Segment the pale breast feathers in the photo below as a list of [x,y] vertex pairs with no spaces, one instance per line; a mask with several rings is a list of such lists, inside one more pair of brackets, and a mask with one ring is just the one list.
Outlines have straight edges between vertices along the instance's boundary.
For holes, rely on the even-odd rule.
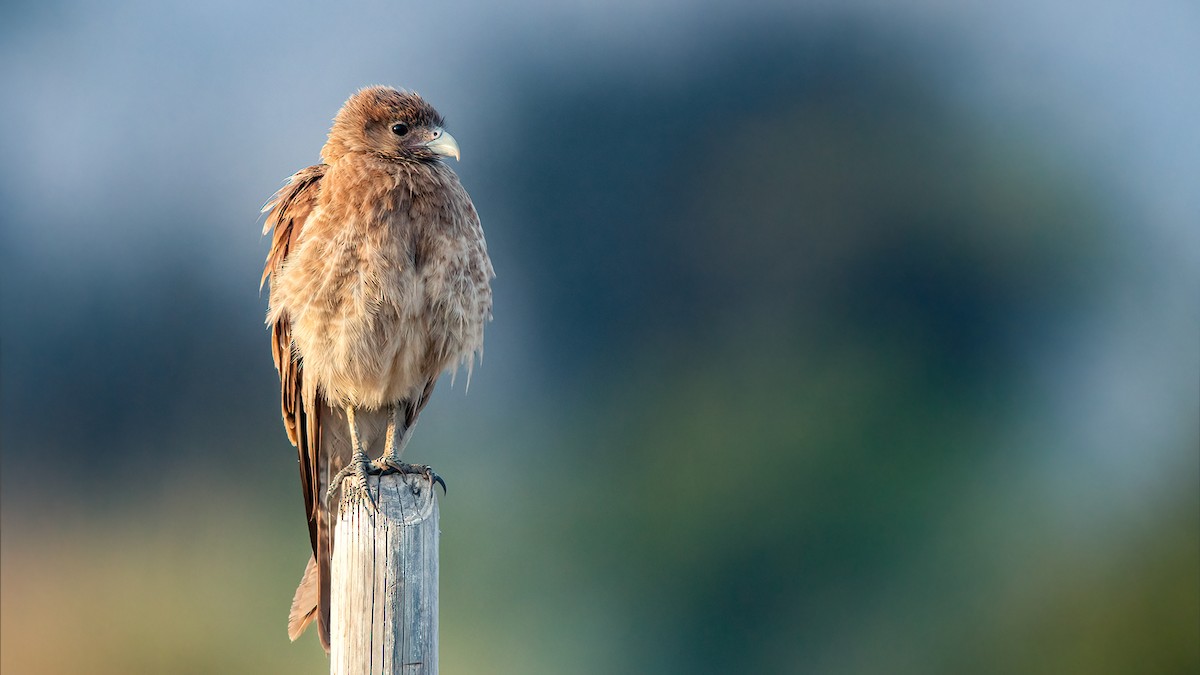
[[483,324],[490,318],[492,271],[477,214],[454,174],[440,165],[421,167],[423,174],[382,176],[361,166],[333,166],[325,176],[319,197],[303,230],[272,284],[272,317],[290,316],[292,337],[312,384],[331,401],[374,407],[415,395],[447,368],[467,360],[482,347]]

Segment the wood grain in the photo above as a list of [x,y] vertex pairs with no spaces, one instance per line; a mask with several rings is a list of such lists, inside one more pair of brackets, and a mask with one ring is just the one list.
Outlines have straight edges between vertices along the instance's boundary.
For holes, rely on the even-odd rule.
[[344,499],[339,508],[331,570],[331,674],[336,675],[435,675],[438,671],[438,639],[439,515],[435,489],[425,476],[392,474],[380,477],[370,476],[368,486],[378,509],[373,515],[360,500]]

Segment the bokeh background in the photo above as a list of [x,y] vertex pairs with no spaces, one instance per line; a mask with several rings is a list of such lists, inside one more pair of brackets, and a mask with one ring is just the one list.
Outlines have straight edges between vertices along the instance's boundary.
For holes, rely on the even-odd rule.
[[440,107],[465,153],[457,169],[482,215],[498,275],[486,359],[470,384],[441,385],[406,456],[435,466],[451,483],[443,504],[441,655],[444,673],[1200,673],[1200,9],[1192,1],[814,2],[407,3],[77,2],[6,3],[0,22],[0,143],[2,478],[0,666],[5,673],[326,673],[327,663],[313,635],[290,645],[284,617],[308,553],[293,452],[282,430],[258,278],[267,248],[258,208],[291,172],[315,162],[333,113],[357,87],[380,82],[416,89]]

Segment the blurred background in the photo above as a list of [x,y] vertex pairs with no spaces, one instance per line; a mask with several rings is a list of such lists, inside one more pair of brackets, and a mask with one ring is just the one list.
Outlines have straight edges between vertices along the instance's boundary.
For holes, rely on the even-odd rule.
[[386,3],[324,4],[9,2],[0,26],[4,164],[0,168],[0,461],[0,667],[6,673],[326,673],[328,664],[313,634],[289,644],[284,617],[309,551],[293,451],[283,431],[258,279],[267,250],[259,208],[292,172],[315,162],[333,114],[356,88],[379,82],[418,90],[441,110],[464,152],[457,170],[482,215],[498,277],[486,359],[470,384],[441,385],[405,458],[434,465],[451,485],[443,504],[441,659],[444,673],[1200,673],[1200,56],[1200,10],[1193,1],[835,2]]

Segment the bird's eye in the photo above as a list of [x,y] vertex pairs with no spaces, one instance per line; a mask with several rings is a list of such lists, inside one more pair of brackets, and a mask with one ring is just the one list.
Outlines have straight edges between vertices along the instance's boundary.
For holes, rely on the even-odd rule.
[[397,123],[392,126],[391,129],[394,134],[398,136],[405,136],[409,131],[409,126],[403,123]]

